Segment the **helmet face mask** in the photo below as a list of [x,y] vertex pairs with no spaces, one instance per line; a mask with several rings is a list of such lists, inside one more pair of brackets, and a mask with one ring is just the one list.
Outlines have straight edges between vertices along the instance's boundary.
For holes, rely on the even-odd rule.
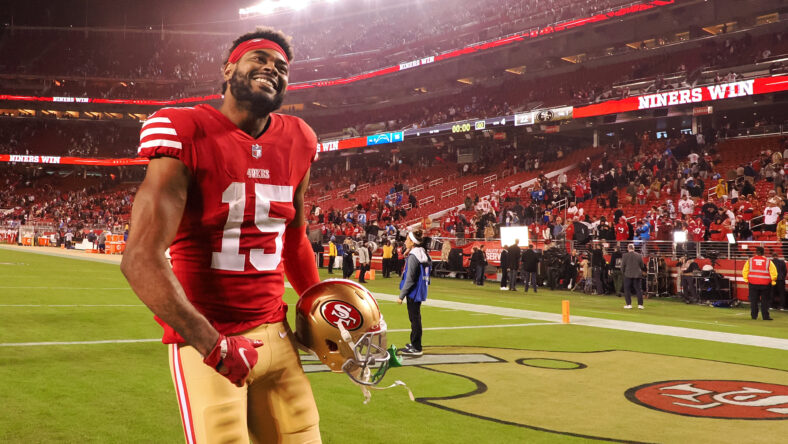
[[[386,373],[390,356],[386,348],[386,325],[375,299],[367,289],[352,281],[335,279],[323,281],[307,289],[297,302],[296,325],[296,337],[303,346],[316,355],[333,372],[344,372],[357,384],[369,386],[377,385]],[[379,365],[378,369],[373,375],[371,369]]]

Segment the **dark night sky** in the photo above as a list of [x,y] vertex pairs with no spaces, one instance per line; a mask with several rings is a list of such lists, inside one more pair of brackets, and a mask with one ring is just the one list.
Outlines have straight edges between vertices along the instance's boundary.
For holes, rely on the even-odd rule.
[[[86,20],[89,27],[123,27],[124,21],[128,27],[160,27],[163,19],[166,27],[187,23],[203,23],[202,29],[214,28],[220,25],[207,25],[211,22],[222,21],[234,21],[238,19],[238,8],[253,5],[255,0],[85,0],[59,1],[28,0],[0,0],[0,24],[10,23],[13,15],[14,25],[51,26],[85,26]],[[226,24],[220,27],[230,26]]]

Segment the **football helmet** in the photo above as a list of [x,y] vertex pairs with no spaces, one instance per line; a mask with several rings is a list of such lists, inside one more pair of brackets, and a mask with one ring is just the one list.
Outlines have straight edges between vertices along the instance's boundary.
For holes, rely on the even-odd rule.
[[[364,287],[352,281],[340,279],[330,279],[318,283],[307,289],[300,297],[296,306],[296,330],[295,335],[299,343],[317,356],[332,372],[345,373],[357,384],[368,386],[378,385],[389,367],[392,354],[387,350],[386,339],[386,325],[374,296]],[[372,374],[371,369],[377,367],[376,372]]]

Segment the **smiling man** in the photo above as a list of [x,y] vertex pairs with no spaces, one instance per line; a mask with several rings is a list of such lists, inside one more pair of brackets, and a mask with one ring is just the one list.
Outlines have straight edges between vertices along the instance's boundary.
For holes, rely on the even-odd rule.
[[[165,108],[150,116],[141,129],[139,155],[151,159],[146,176],[135,199],[128,242],[121,269],[138,297],[150,308],[164,329],[163,342],[169,345],[169,360],[187,442],[320,442],[318,414],[309,382],[301,367],[294,337],[285,317],[287,307],[283,300],[285,274],[299,295],[319,280],[313,254],[305,233],[303,198],[308,182],[310,165],[316,155],[316,135],[303,121],[295,117],[272,113],[281,106],[288,83],[288,69],[293,57],[289,39],[276,30],[260,29],[235,40],[222,70],[224,101],[218,110],[206,104],[190,108]],[[169,247],[173,266],[168,265],[163,252]]]

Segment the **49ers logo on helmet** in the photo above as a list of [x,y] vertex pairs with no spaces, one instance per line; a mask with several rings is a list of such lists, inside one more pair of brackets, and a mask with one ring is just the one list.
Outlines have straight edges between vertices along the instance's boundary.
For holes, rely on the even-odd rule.
[[728,419],[788,419],[788,386],[784,385],[744,381],[714,380],[676,380],[651,383],[626,390],[626,397],[631,401],[652,409],[688,416]]
[[342,323],[345,328],[349,331],[355,330],[361,327],[363,322],[363,317],[357,308],[343,301],[333,300],[324,303],[320,308],[321,316],[330,324],[338,328],[338,324]]

